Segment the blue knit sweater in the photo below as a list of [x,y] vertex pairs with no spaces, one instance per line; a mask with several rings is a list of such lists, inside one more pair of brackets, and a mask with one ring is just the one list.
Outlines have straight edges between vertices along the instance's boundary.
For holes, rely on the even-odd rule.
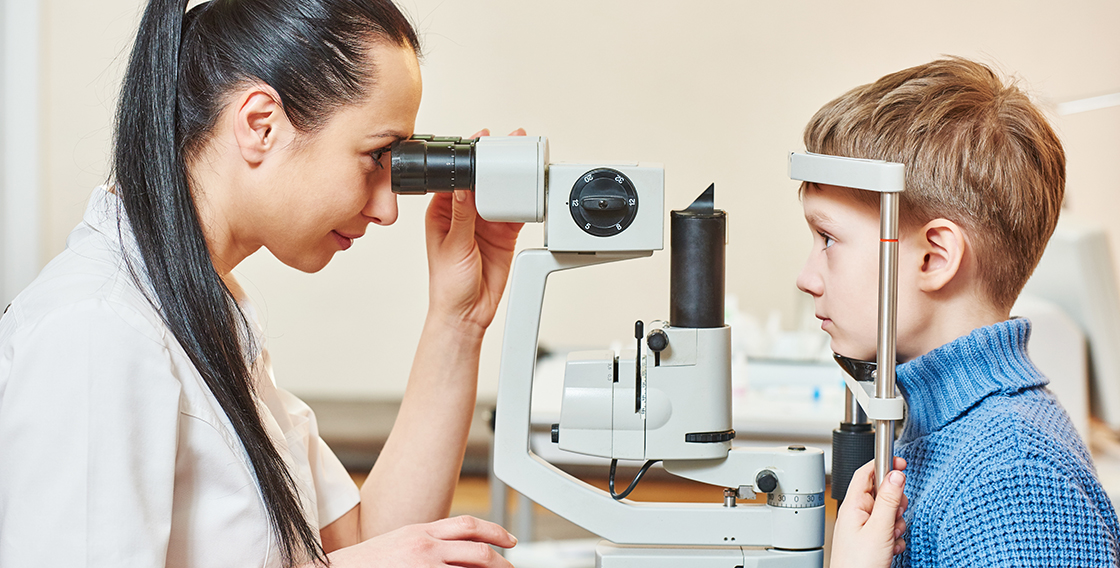
[[907,549],[894,559],[894,567],[995,567],[1120,566],[1120,528],[1115,510],[1097,480],[1091,458],[1061,405],[1045,387],[1048,382],[1026,356],[1031,323],[1024,319],[1014,319],[974,331],[897,368],[897,381],[908,404],[908,417],[895,450],[907,460]]

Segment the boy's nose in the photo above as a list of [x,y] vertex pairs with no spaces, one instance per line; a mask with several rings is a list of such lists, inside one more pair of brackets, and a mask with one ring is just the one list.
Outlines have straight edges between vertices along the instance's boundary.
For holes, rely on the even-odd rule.
[[810,262],[806,262],[797,278],[796,283],[797,287],[802,291],[815,297],[822,295],[823,291],[823,283],[817,271],[813,270]]

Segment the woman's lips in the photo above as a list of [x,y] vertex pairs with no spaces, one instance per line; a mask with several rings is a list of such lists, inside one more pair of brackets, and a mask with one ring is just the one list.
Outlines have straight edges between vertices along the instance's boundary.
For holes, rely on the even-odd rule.
[[335,238],[342,250],[344,251],[351,247],[356,237],[350,237],[342,234],[336,231],[332,231],[332,234]]

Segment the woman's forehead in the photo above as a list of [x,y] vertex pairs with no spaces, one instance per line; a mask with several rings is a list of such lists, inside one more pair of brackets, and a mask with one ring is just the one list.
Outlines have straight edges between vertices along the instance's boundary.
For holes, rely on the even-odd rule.
[[377,137],[383,135],[402,138],[411,136],[419,107],[422,89],[418,63],[413,50],[378,41],[371,49],[375,70],[375,74],[369,94],[359,103],[343,107],[332,120],[334,126],[348,130],[358,131],[363,137]]

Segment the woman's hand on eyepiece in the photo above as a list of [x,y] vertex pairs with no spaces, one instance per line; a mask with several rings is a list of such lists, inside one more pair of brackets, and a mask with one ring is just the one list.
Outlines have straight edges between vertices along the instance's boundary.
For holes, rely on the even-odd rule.
[[470,516],[460,516],[423,524],[409,525],[363,542],[334,552],[330,555],[331,565],[342,568],[371,566],[384,567],[406,566],[413,567],[433,567],[452,566],[486,568],[512,568],[511,564],[495,551],[491,545],[503,548],[511,548],[517,543],[516,538],[499,525]]
[[857,567],[862,568],[889,567],[894,555],[902,553],[905,549],[904,535],[906,526],[903,516],[907,506],[907,499],[904,493],[905,475],[902,471],[906,466],[904,458],[894,457],[894,469],[878,489],[874,485],[874,460],[856,470],[852,477],[844,500],[839,510],[833,535],[830,567],[837,568]]
[[[475,332],[480,336],[492,321],[508,277],[518,234],[524,224],[486,221],[477,214],[473,191],[459,190],[453,193],[434,193],[426,215],[427,250],[430,278],[430,295],[429,316],[444,318],[454,325],[461,326],[463,332]],[[518,128],[510,136],[525,136],[525,131]],[[489,136],[489,130],[482,130],[472,137]]]

